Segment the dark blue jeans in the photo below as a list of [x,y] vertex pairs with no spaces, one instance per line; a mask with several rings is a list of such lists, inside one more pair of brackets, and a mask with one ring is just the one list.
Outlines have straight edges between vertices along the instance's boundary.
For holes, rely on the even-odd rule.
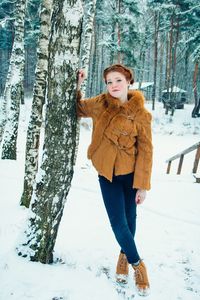
[[133,178],[133,173],[124,175],[113,176],[113,181],[111,182],[104,177],[99,175],[100,186],[105,206],[110,222],[112,229],[119,244],[121,248],[121,251],[125,253],[127,257],[129,263],[136,263],[140,258],[139,254],[138,254],[134,239],[136,228],[136,209],[135,196],[137,190],[132,188]]

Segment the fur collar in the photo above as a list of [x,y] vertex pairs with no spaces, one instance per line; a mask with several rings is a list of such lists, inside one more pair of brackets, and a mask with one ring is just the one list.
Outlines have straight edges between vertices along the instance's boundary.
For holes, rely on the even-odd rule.
[[105,95],[105,99],[106,105],[107,107],[112,109],[117,108],[124,107],[124,108],[129,110],[129,109],[134,112],[139,109],[143,108],[144,106],[144,97],[142,93],[138,90],[129,90],[128,93],[128,101],[124,103],[121,102],[120,99],[112,97],[109,93],[106,93]]

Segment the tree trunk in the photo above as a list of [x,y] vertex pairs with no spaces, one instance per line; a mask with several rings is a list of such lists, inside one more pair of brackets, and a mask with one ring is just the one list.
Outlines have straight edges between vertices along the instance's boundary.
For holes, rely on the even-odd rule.
[[[80,55],[80,68],[85,70],[85,71],[87,78],[82,84],[81,89],[82,97],[85,98],[87,88],[89,81],[88,71],[89,71],[91,53],[92,41],[92,34],[94,34],[94,18],[96,6],[96,0],[85,0],[84,3],[84,8],[83,23],[82,28],[83,28],[81,36]],[[77,129],[76,139],[77,137],[76,145],[79,145],[80,124],[85,124],[85,120],[78,120],[77,123]],[[78,148],[77,146],[75,153],[75,159],[76,159],[78,152]]]
[[189,74],[188,76],[189,72],[189,60],[190,54],[189,47],[187,46],[185,54],[184,63],[184,76],[183,85],[184,83],[183,88],[184,90],[188,90]]
[[175,84],[175,77],[176,71],[177,55],[177,47],[179,38],[179,34],[180,28],[179,19],[177,20],[176,29],[176,33],[174,45],[173,49],[172,66],[171,87],[171,91],[172,91]]
[[156,109],[155,108],[156,91],[157,81],[157,73],[158,55],[158,41],[159,25],[159,21],[160,15],[159,17],[159,12],[156,11],[155,13],[154,20],[154,27],[155,25],[154,32],[154,72],[153,76],[154,82],[152,93],[152,110]]
[[[166,87],[166,90],[169,85],[168,83],[169,79],[169,58],[168,60],[169,56],[169,34],[167,31],[166,36],[166,56],[165,71],[165,89]],[[169,87],[168,90],[169,92]]]
[[[145,65],[146,55],[146,51],[148,51],[148,46],[149,48],[148,41],[148,35],[149,35],[147,26],[145,26],[144,36],[140,50],[139,61],[139,65],[138,80],[139,84],[138,89],[142,89],[141,88],[144,76]],[[148,78],[148,75],[147,76]],[[148,82],[148,79],[147,80]],[[149,95],[148,96],[149,98]]]
[[76,85],[79,60],[79,54],[82,8],[80,0],[54,0],[53,5],[51,36],[49,44],[48,85],[44,146],[41,166],[36,177],[36,184],[33,193],[31,205],[31,214],[28,223],[28,227],[26,231],[26,240],[18,250],[19,255],[27,256],[33,261],[39,261],[43,263],[51,263],[53,260],[53,251],[61,218],[63,213],[64,206],[72,179],[76,144]]
[[40,134],[42,122],[42,117],[43,105],[45,102],[46,89],[46,85],[48,66],[48,49],[50,30],[50,25],[52,10],[52,4],[53,0],[44,0],[41,7],[40,20],[40,34],[38,50],[37,55],[37,62],[35,78],[35,82],[33,92],[33,98],[31,115],[27,133],[26,150],[25,169],[24,184],[24,188],[20,204],[29,207],[33,190],[33,186],[38,167],[39,144],[40,142]]
[[193,79],[193,89],[194,93],[195,105],[192,111],[192,118],[194,118],[198,117],[199,109],[199,105],[200,107],[199,102],[197,89],[197,85],[198,69],[198,63],[199,65],[198,61],[196,61],[195,66],[194,74]]
[[151,76],[150,64],[151,66],[151,46],[150,44],[147,50],[147,59],[146,63],[147,73],[146,77],[147,75],[147,81],[150,81],[151,77],[150,74]]
[[163,71],[164,55],[164,43],[165,41],[164,34],[161,38],[160,52],[159,67],[159,100],[160,102],[162,98],[163,82]]
[[171,17],[170,31],[169,38],[168,56],[167,66],[166,83],[167,95],[168,99],[166,99],[165,108],[166,108],[165,113],[166,114],[168,114],[169,109],[172,109],[172,112],[174,109],[172,105],[171,106],[172,94],[172,89],[170,92],[171,80],[171,75],[172,61],[172,57],[173,39],[174,21],[174,12]]
[[15,33],[15,37],[11,56],[10,65],[5,88],[3,106],[2,110],[3,116],[0,126],[0,142],[4,133],[2,152],[2,159],[16,159],[16,149],[18,130],[18,124],[20,109],[20,103],[23,103],[24,92],[23,88],[24,72],[25,59],[24,48],[24,26],[25,16],[26,0],[19,0],[16,5]]
[[[88,76],[88,81],[86,93],[86,97],[91,97],[93,92],[94,75],[93,70],[94,72],[95,61],[94,63],[95,57],[95,50],[96,42],[96,38],[95,34],[92,35],[91,48],[91,57],[89,65]],[[94,19],[94,30],[95,32],[96,23]]]
[[[119,20],[118,20],[117,25],[117,45],[118,49],[117,54],[118,52],[117,57],[117,59],[118,63],[122,63],[122,59],[121,55],[122,57],[121,50],[121,34],[120,30],[121,32],[120,24]],[[119,17],[121,13],[121,0],[118,0],[117,7],[118,5],[117,11],[118,9],[118,17],[119,19]]]
[[[80,68],[83,68],[85,71],[87,75],[88,73],[89,65],[91,50],[92,39],[92,35],[94,27],[94,17],[96,5],[96,0],[85,0],[84,3],[84,8],[83,27],[82,25],[83,31],[81,36],[80,57],[80,61],[81,63]],[[85,96],[87,81],[85,80],[82,85],[81,90],[83,98],[85,97]]]
[[98,58],[99,50],[99,38],[100,26],[99,22],[96,21],[95,24],[95,37],[94,44],[94,54],[93,61],[92,72],[91,77],[92,75],[92,95],[98,94],[98,66],[99,56]]
[[169,92],[171,84],[171,76],[172,62],[173,54],[172,56],[173,43],[173,39],[174,23],[174,14],[172,14],[171,19],[171,25],[170,34],[169,47],[169,51],[168,66],[169,66],[168,70],[168,74],[167,89],[169,96],[169,100],[171,100],[172,91],[171,89],[171,92]]
[[[105,68],[104,57],[106,54],[107,53],[103,50],[105,50],[103,45],[99,44],[101,45],[99,48],[100,52],[99,53],[99,76],[100,74],[99,79],[99,84],[98,89],[100,94],[101,93],[103,92],[102,88],[103,84],[103,76],[102,76],[104,68]],[[102,29],[100,32],[100,41],[103,41],[104,39],[104,34]]]

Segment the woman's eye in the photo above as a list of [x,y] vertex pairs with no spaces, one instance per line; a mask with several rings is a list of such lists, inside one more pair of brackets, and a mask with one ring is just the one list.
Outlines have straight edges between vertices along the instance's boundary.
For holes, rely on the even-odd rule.
[[123,80],[119,79],[118,78],[117,82],[121,82]]
[[107,86],[108,85],[112,84],[112,82],[107,82]]

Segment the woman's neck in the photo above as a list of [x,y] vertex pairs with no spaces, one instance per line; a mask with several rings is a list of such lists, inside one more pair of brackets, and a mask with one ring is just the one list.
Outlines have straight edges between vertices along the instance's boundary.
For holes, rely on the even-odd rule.
[[119,98],[122,103],[124,103],[128,101],[128,99],[127,95],[123,95],[125,96],[122,96]]

